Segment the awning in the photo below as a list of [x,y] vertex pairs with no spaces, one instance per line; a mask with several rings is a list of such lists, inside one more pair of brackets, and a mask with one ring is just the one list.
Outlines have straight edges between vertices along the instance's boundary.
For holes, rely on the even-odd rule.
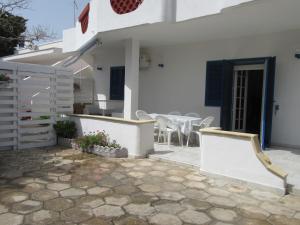
[[79,21],[81,24],[82,33],[84,34],[87,31],[89,22],[89,18],[90,4],[88,3],[86,7],[83,10],[79,17]]
[[111,0],[111,5],[114,11],[118,14],[124,14],[129,13],[136,10],[143,2],[143,0]]

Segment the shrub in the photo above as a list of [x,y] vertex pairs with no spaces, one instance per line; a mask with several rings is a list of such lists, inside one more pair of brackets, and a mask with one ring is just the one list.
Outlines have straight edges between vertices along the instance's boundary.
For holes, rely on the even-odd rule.
[[0,81],[9,81],[10,80],[9,76],[8,76],[4,74],[0,74]]
[[54,126],[54,128],[58,137],[66,138],[71,139],[75,137],[77,131],[75,122],[67,120],[65,121],[58,121]]
[[76,144],[83,149],[87,149],[96,145],[99,146],[115,148],[120,148],[122,147],[118,144],[117,144],[115,140],[111,142],[110,143],[109,137],[104,131],[103,132],[91,133],[90,133],[87,135],[80,137],[77,139],[76,140]]

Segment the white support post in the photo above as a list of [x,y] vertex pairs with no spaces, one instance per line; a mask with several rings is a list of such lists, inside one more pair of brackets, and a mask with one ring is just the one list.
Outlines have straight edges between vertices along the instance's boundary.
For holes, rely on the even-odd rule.
[[124,118],[127,119],[134,119],[136,110],[138,110],[139,88],[139,61],[140,45],[138,40],[137,40],[130,39],[125,41],[125,76],[124,99]]

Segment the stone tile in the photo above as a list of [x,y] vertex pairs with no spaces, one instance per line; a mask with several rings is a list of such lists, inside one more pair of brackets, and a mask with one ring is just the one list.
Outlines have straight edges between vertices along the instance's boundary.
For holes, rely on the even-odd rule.
[[8,208],[4,205],[0,204],[0,214],[8,212]]
[[182,211],[184,211],[186,208],[182,206],[178,203],[167,203],[157,204],[157,202],[155,206],[154,206],[157,211],[161,213],[175,215]]
[[70,188],[70,184],[62,183],[49,183],[51,184],[47,184],[47,188],[51,190],[58,191],[60,191]]
[[206,180],[206,177],[198,175],[190,174],[186,176],[185,177],[185,178],[193,181],[197,181],[200,182]]
[[72,182],[72,187],[76,188],[87,189],[91,188],[96,186],[96,182],[88,180],[77,180]]
[[210,213],[215,219],[227,222],[231,222],[235,221],[238,217],[237,213],[235,211],[227,209],[219,208],[214,208],[210,210]]
[[204,201],[201,201],[193,199],[185,199],[181,202],[182,206],[183,206],[187,208],[187,209],[198,210],[203,211],[201,210],[206,210],[212,207],[212,205]]
[[276,201],[280,199],[280,196],[271,192],[262,191],[258,190],[254,190],[249,193],[255,198],[259,200],[266,201]]
[[204,200],[208,197],[210,197],[208,196],[210,195],[205,192],[201,190],[192,189],[188,189],[181,192],[181,193],[187,197],[187,198],[199,200]]
[[110,197],[106,197],[105,200],[106,203],[111,205],[122,206],[127,204],[130,200],[131,199],[127,196],[108,196]]
[[142,172],[129,172],[128,175],[132,177],[140,179],[144,177],[146,174]]
[[210,196],[212,197],[207,198],[207,201],[212,204],[215,205],[223,207],[235,207],[237,204],[232,200],[228,198],[222,197]]
[[234,200],[236,203],[240,204],[244,204],[259,205],[260,201],[256,199],[249,196],[248,196],[241,194],[234,194],[230,196],[230,199]]
[[25,218],[25,222],[26,224],[43,225],[50,224],[56,221],[58,221],[59,217],[59,215],[57,212],[46,210],[39,210],[41,211],[33,212],[33,213],[26,216]]
[[122,195],[129,195],[135,193],[137,193],[139,191],[135,186],[131,185],[121,185],[117,187],[116,186],[115,191],[116,193]]
[[112,225],[112,223],[106,219],[100,218],[95,218],[91,219],[80,224],[81,225]]
[[120,165],[126,168],[131,168],[136,166],[136,164],[135,163],[127,162],[123,162],[125,163],[121,163]]
[[150,204],[130,204],[126,206],[124,206],[124,208],[126,211],[128,213],[132,215],[141,216],[149,216],[155,213],[155,211],[156,211],[154,207],[150,206]]
[[157,194],[161,199],[175,201],[179,201],[185,198],[185,196],[179,193],[175,192],[161,192],[157,193]]
[[35,211],[40,210],[42,207],[42,203],[38,201],[27,200],[20,203],[17,203],[13,205],[12,210],[13,212],[21,214],[26,214],[31,213]]
[[23,191],[29,193],[33,193],[41,190],[45,188],[45,185],[43,184],[37,183],[33,182],[35,183],[26,184],[22,190]]
[[151,171],[149,174],[149,175],[154,176],[161,177],[165,177],[166,175],[166,173],[161,171]]
[[[239,225],[273,225],[268,222],[263,220],[250,219],[244,218],[240,220],[238,224]],[[289,224],[284,224],[287,225]]]
[[56,211],[62,211],[66,209],[70,208],[74,205],[73,204],[72,200],[64,198],[56,198],[51,200],[45,201],[44,206],[44,208],[49,210]]
[[80,208],[76,207],[75,208],[71,208],[63,211],[61,214],[61,218],[64,220],[74,223],[79,223],[87,220],[91,218],[92,218],[93,214],[91,209],[84,208]]
[[270,213],[263,209],[257,206],[249,205],[243,205],[239,207],[239,210],[242,216],[244,216],[248,218],[258,219],[263,220],[270,216]]
[[71,189],[67,189],[60,192],[60,195],[63,197],[78,197],[82,196],[86,194],[84,190],[77,188],[69,188]]
[[67,182],[71,181],[72,177],[72,175],[64,175],[62,176],[61,176],[57,179],[62,182]]
[[37,192],[36,192],[32,194],[32,199],[40,201],[44,201],[56,198],[59,196],[58,193],[59,192],[48,190],[42,190]]
[[161,188],[165,191],[176,191],[174,192],[180,191],[185,189],[185,186],[184,185],[177,182],[166,182],[162,184]]
[[148,225],[148,223],[146,221],[139,218],[134,217],[130,216],[128,217],[126,217],[119,220],[115,221],[114,222],[115,225]]
[[186,223],[195,224],[200,225],[209,223],[211,220],[211,218],[206,214],[205,213],[192,210],[186,210],[178,215],[178,217]]
[[[300,212],[299,212],[295,214],[294,217],[295,218],[300,220]],[[1,207],[0,206],[0,208],[1,208]]]
[[139,186],[140,189],[145,192],[156,193],[160,191],[161,190],[160,186],[156,185],[148,184],[143,184]]
[[168,176],[167,179],[168,180],[172,182],[183,182],[185,179],[183,177],[175,176]]
[[150,219],[149,220],[151,224],[164,225],[182,225],[182,223],[180,219],[176,216],[168,214],[160,213],[150,217]]
[[144,204],[153,202],[159,200],[157,199],[159,198],[154,195],[150,193],[138,193],[130,196],[131,200],[132,203],[139,204]]
[[288,195],[286,196],[284,196],[280,201],[283,205],[287,207],[295,210],[300,211],[300,196]]
[[168,174],[176,176],[186,176],[188,172],[186,170],[172,169],[167,171],[168,173]]
[[23,218],[23,216],[21,215],[9,213],[4,213],[6,214],[1,214],[0,217],[0,224],[5,225],[17,225],[22,224]]
[[93,209],[93,212],[96,217],[119,217],[125,214],[122,208],[118,206],[117,206],[104,205],[97,208]]
[[152,167],[153,165],[154,164],[148,161],[144,160],[139,162],[138,163],[139,166],[148,167]]
[[269,212],[273,214],[281,215],[289,217],[292,217],[295,213],[295,211],[283,206],[276,204],[268,202],[264,202],[261,206],[261,208],[262,208]]
[[20,202],[25,200],[28,199],[28,194],[23,192],[11,192],[5,195],[5,196],[1,198],[1,202],[9,204],[12,203]]
[[222,222],[218,222],[213,225],[232,225],[234,224]]
[[214,195],[225,197],[228,197],[231,193],[225,190],[218,188],[209,188],[206,190],[209,194]]
[[242,184],[230,183],[232,184],[227,185],[227,187],[230,192],[237,193],[246,193],[248,191],[248,187],[246,185]]
[[268,217],[268,221],[273,224],[278,225],[299,225],[300,223],[300,219],[293,218],[289,218],[285,216],[276,215],[272,215],[269,219]]
[[[122,184],[119,180],[111,176],[107,176],[109,177],[106,177],[97,182],[98,186],[107,187],[111,188],[114,187],[118,186]],[[125,177],[124,175],[123,179]]]
[[98,197],[92,196],[83,196],[85,197],[81,197],[81,198],[76,200],[76,204],[78,207],[82,207],[95,208],[100,206],[104,204],[104,203],[103,199]]
[[101,187],[95,187],[91,188],[87,190],[88,194],[93,195],[99,195],[104,193],[110,190],[109,188]]
[[196,181],[188,181],[190,182],[185,182],[184,185],[190,188],[201,189],[206,189],[206,185],[203,183]]

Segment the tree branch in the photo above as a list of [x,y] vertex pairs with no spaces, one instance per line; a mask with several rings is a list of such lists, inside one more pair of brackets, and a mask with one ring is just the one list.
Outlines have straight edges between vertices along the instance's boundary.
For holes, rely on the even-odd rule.
[[29,4],[31,0],[0,0],[0,12],[5,12],[3,11],[10,12],[11,12],[17,9],[28,9],[29,5]]

